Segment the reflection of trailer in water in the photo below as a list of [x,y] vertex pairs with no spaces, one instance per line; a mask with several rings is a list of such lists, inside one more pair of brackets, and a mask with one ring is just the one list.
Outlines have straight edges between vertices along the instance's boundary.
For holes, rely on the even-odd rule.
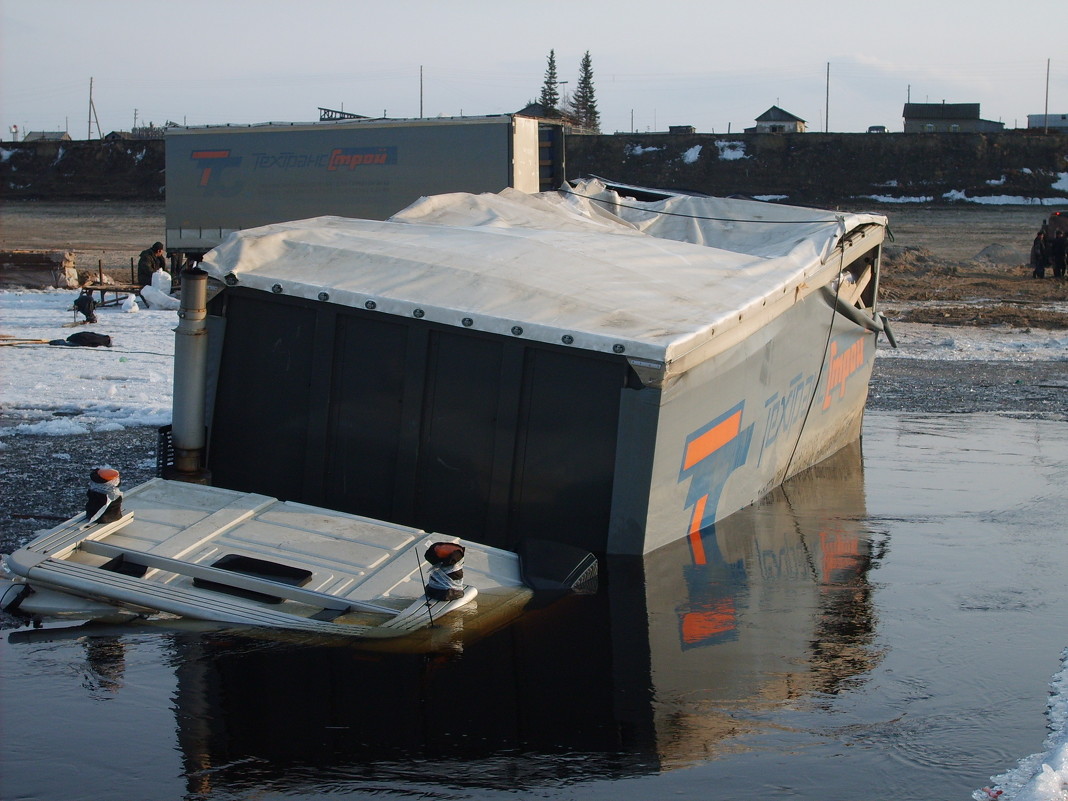
[[[560,787],[562,763],[568,782],[627,778],[680,769],[751,742],[751,736],[777,727],[767,710],[851,687],[879,663],[869,569],[878,562],[879,543],[871,541],[859,444],[853,444],[755,504],[702,533],[704,563],[697,563],[685,540],[646,556],[612,559],[600,594],[569,597],[557,606],[526,615],[492,636],[475,637],[468,620],[459,629],[439,628],[444,653],[462,653],[462,658],[426,658],[422,650],[358,651],[308,637],[236,644],[234,638],[179,630],[173,633],[174,731],[190,794],[269,786],[300,797],[331,785],[366,790],[367,782],[425,789],[452,782],[521,792]],[[94,675],[108,675],[119,664],[127,629],[95,629],[96,633],[116,632],[114,641],[87,635],[84,629],[13,632],[12,643],[79,636]],[[448,764],[448,771],[427,770],[428,760]]]

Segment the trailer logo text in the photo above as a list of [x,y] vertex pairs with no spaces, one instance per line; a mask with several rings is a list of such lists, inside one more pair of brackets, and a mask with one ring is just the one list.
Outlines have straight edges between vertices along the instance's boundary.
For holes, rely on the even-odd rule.
[[345,170],[353,170],[360,166],[393,164],[397,163],[397,147],[359,147],[357,148],[336,148],[330,154],[330,158],[327,167],[328,171]]
[[832,342],[830,346],[828,382],[822,405],[823,409],[830,408],[836,388],[838,397],[844,397],[846,390],[846,380],[858,371],[865,364],[865,338],[857,340],[840,354],[838,352],[838,342]]

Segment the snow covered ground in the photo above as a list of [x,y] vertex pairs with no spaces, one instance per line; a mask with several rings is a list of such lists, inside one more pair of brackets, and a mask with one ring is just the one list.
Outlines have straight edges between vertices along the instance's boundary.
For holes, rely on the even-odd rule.
[[[77,293],[69,290],[0,291],[0,406],[10,427],[0,430],[0,439],[18,433],[67,434],[135,426],[159,426],[170,422],[174,333],[178,318],[174,310],[144,309],[129,313],[117,305],[97,309],[98,323],[66,328],[62,326],[82,317],[69,309]],[[1002,360],[1033,361],[1066,359],[1068,333],[1036,330],[1030,332],[897,323],[892,326],[900,348],[894,350],[880,343],[879,358],[914,358],[948,360]],[[57,340],[86,329],[111,336],[112,347],[94,348],[12,343],[21,340]]]
[[1022,758],[1016,768],[1000,775],[992,777],[992,785],[975,791],[972,798],[979,801],[1068,801],[1068,647],[1062,653],[1062,668],[1050,683],[1050,699],[1047,710],[1047,723],[1050,733],[1043,745],[1047,750]]
[[[0,409],[5,423],[0,429],[0,455],[6,439],[23,434],[68,435],[141,426],[158,426],[170,423],[174,338],[177,316],[174,310],[124,311],[119,305],[97,309],[98,323],[64,328],[64,324],[82,318],[69,309],[77,293],[69,290],[0,291]],[[1068,337],[1062,332],[956,328],[913,324],[894,324],[899,349],[880,347],[879,358],[913,358],[947,360],[1065,360]],[[1068,648],[1062,655],[1062,670],[1053,678],[1048,713],[1049,734],[1044,752],[1024,757],[1014,770],[992,778],[992,786],[976,790],[973,797],[979,801],[1068,801]],[[86,329],[112,337],[112,347],[91,348],[44,344]],[[45,340],[37,343],[11,344],[24,340]]]
[[[85,318],[69,310],[77,291],[0,291],[0,407],[9,426],[0,430],[0,440],[13,434],[26,433],[64,435],[134,426],[158,426],[170,423],[174,337],[177,318],[175,310],[149,310],[142,307],[128,313],[116,305],[97,309],[98,323],[64,328],[64,324]],[[11,344],[23,340],[62,340],[79,331],[91,331],[112,337],[112,347],[93,348],[40,344]]]

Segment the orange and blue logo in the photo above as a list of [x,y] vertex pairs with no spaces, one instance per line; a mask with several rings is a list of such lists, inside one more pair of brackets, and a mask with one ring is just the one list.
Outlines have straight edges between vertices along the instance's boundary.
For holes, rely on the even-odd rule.
[[753,423],[742,428],[744,401],[687,437],[678,481],[690,479],[685,508],[692,508],[689,538],[694,564],[706,564],[706,559],[701,533],[709,516],[714,521],[715,512],[726,481],[734,471],[747,462],[753,433]]
[[200,175],[198,183],[199,187],[212,188],[218,187],[221,183],[221,175],[225,169],[239,167],[242,162],[242,157],[232,157],[230,149],[218,149],[214,150],[193,150],[190,158],[195,161],[200,169]]

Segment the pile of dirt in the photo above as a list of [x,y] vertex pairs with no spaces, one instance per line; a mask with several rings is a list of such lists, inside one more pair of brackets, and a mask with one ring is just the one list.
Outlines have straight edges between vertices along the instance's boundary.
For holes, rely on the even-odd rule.
[[1068,325],[1068,281],[1052,278],[1049,270],[1045,279],[1034,279],[1031,268],[1016,250],[993,243],[982,249],[974,259],[960,261],[938,257],[926,248],[889,245],[884,249],[880,282],[880,296],[884,304],[884,311],[891,320],[932,324],[978,326],[1006,325],[1015,328],[1066,329]]

